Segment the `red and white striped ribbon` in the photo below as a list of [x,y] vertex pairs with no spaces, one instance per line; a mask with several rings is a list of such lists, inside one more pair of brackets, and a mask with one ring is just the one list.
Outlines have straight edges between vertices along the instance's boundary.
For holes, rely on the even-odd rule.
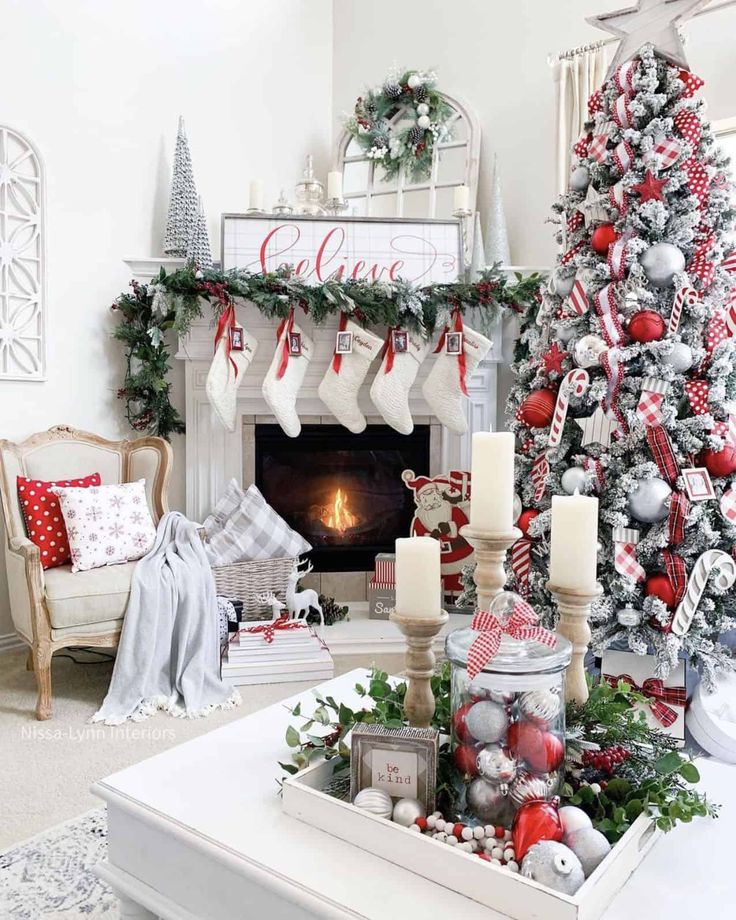
[[736,333],[736,295],[733,295],[724,307],[724,318],[729,336],[734,336]]
[[605,488],[605,477],[602,464],[600,460],[586,455],[583,460],[583,467],[586,472],[593,472],[594,475],[593,486],[597,493],[601,493]]
[[529,577],[531,569],[531,562],[532,540],[527,537],[522,537],[513,544],[511,551],[511,567],[516,579],[516,587],[518,592],[522,597],[527,598],[529,594]]
[[611,205],[618,210],[620,216],[625,216],[628,211],[629,203],[629,197],[623,186],[623,182],[620,180],[609,189],[609,200]]
[[726,256],[721,263],[721,267],[726,271],[733,274],[736,274],[736,248]]
[[603,336],[609,347],[615,347],[623,341],[624,336],[618,312],[613,285],[608,283],[594,295],[594,305],[601,325]]
[[620,65],[616,70],[614,74],[614,83],[621,93],[632,95],[634,91],[633,81],[639,70],[640,62],[638,59],[632,59]]
[[699,293],[689,286],[683,286],[676,291],[668,326],[668,332],[673,333],[677,331],[680,321],[684,305],[691,306],[695,305],[700,298]]
[[620,128],[625,129],[632,127],[633,122],[629,99],[626,94],[621,94],[615,101],[612,112],[614,120]]
[[634,153],[630,144],[624,140],[619,143],[614,150],[613,155],[614,162],[618,170],[621,174],[625,174],[632,166],[634,159]]
[[625,232],[609,247],[608,251],[607,260],[611,277],[615,281],[621,281],[625,276],[625,270],[626,262],[625,258],[627,245],[632,236],[632,232]]
[[614,567],[619,574],[631,578],[637,583],[643,582],[646,578],[646,572],[636,558],[636,547],[639,541],[639,531],[631,528],[618,527],[613,529],[612,535],[615,546],[614,551]]
[[568,298],[567,304],[572,312],[577,315],[582,315],[588,311],[590,304],[583,284],[579,279],[575,279],[571,292]]
[[557,447],[561,440],[568,409],[570,396],[581,397],[589,386],[590,380],[588,372],[580,367],[568,372],[563,379],[559,388],[556,404],[548,438],[548,447]]

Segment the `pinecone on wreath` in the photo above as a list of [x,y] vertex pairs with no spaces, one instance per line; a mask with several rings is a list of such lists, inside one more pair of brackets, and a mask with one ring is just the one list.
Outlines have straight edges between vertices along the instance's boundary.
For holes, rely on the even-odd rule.
[[409,146],[415,146],[420,143],[423,137],[424,133],[422,129],[415,125],[409,130],[407,138]]
[[422,83],[413,89],[413,93],[414,99],[416,103],[421,103],[426,101],[428,97],[426,86],[425,87]]
[[397,83],[388,82],[384,85],[383,89],[385,96],[389,99],[396,99],[400,97],[402,90],[401,86]]

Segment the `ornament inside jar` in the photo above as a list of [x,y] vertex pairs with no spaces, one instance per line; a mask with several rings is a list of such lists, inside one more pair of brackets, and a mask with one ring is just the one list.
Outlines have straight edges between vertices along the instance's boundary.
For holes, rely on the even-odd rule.
[[452,665],[451,691],[452,745],[455,760],[460,819],[470,824],[492,824],[509,827],[517,809],[529,801],[550,800],[561,790],[564,773],[565,706],[564,701],[565,671],[571,659],[571,642],[542,628],[531,606],[516,594],[505,592],[495,598],[488,612],[476,611],[470,626],[454,630],[446,639],[446,653]]

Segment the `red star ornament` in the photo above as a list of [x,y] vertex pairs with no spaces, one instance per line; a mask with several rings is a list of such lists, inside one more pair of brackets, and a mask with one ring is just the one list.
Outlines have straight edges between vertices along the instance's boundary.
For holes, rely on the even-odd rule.
[[547,375],[554,373],[562,375],[563,371],[562,363],[568,355],[566,351],[561,350],[557,342],[553,342],[550,348],[543,354],[542,359],[543,368]]
[[640,196],[640,201],[643,203],[650,200],[663,200],[663,188],[667,185],[669,180],[665,178],[661,179],[656,179],[651,170],[647,169],[643,182],[633,186],[632,190]]

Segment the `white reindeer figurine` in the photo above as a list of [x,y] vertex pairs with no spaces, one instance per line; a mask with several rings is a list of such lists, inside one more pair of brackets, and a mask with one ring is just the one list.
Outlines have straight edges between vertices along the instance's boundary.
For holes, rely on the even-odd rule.
[[272,591],[256,594],[255,599],[258,603],[270,606],[273,620],[279,619],[282,615],[282,611],[286,609],[286,604],[280,600]]
[[300,579],[312,571],[312,564],[308,563],[307,568],[303,570],[299,568],[299,562],[295,561],[294,567],[288,577],[286,593],[286,604],[292,619],[307,619],[310,607],[316,609],[320,616],[320,630],[324,629],[324,615],[319,600],[318,594],[314,589],[296,590],[296,586]]

